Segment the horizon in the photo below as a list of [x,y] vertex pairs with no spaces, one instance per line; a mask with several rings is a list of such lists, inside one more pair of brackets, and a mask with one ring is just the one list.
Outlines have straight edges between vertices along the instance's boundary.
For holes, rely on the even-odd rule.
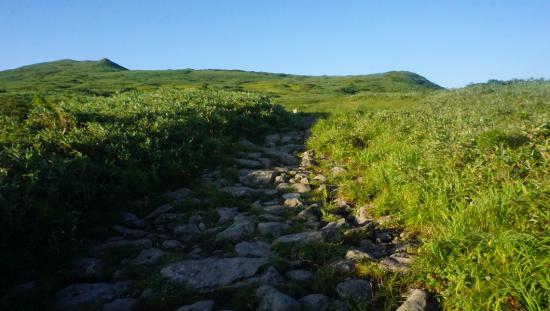
[[544,15],[550,8],[550,3],[537,1],[526,4],[513,2],[444,4],[432,1],[421,1],[425,6],[397,1],[400,5],[346,2],[337,5],[324,3],[311,5],[307,1],[296,4],[288,1],[260,5],[247,0],[230,4],[213,1],[189,4],[172,2],[160,6],[148,3],[142,6],[131,6],[132,2],[74,3],[58,0],[46,4],[35,1],[0,4],[0,26],[4,29],[19,29],[6,34],[5,43],[9,48],[3,52],[0,70],[14,69],[22,66],[64,59],[83,60],[98,60],[105,58],[131,70],[206,69],[237,70],[315,76],[340,76],[376,74],[391,71],[411,71],[445,88],[455,88],[492,79],[502,80],[550,77],[550,61],[546,56],[550,51],[550,43],[543,39],[550,22]]

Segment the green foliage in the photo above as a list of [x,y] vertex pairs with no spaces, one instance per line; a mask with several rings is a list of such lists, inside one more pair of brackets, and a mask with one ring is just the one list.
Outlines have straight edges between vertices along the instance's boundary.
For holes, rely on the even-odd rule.
[[[288,119],[280,106],[271,104],[267,98],[256,95],[218,91],[181,91],[170,88],[147,93],[131,92],[107,98],[63,95],[30,98],[20,97],[2,102],[17,106],[20,110],[13,112],[8,106],[0,116],[0,208],[1,244],[3,249],[11,249],[1,255],[2,267],[13,267],[24,263],[21,258],[40,258],[29,253],[47,255],[39,260],[45,265],[49,258],[57,258],[66,252],[75,232],[90,213],[98,213],[111,211],[129,199],[154,193],[158,188],[188,182],[203,168],[217,161],[232,150],[232,142],[241,137],[255,138]],[[27,253],[25,256],[13,256],[19,252]]]
[[465,310],[483,309],[500,310],[514,309],[537,310],[547,309],[549,305],[547,293],[550,287],[549,184],[549,141],[550,84],[542,81],[517,81],[513,83],[480,85],[459,90],[432,93],[402,109],[390,106],[361,113],[336,114],[317,123],[307,144],[329,159],[323,165],[333,162],[342,163],[351,168],[345,177],[331,181],[338,184],[340,193],[360,205],[366,203],[374,205],[373,211],[379,215],[392,214],[410,232],[418,235],[424,243],[414,271],[417,280],[442,296],[446,308]]

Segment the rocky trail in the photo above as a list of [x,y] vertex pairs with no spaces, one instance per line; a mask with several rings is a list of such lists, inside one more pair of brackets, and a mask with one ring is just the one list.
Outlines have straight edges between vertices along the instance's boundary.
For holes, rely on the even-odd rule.
[[[343,167],[335,166],[325,175],[319,173],[317,159],[313,150],[304,150],[307,129],[294,130],[266,136],[263,146],[244,140],[239,142],[243,149],[230,167],[220,167],[201,176],[202,187],[217,189],[220,198],[229,197],[227,204],[218,202],[187,188],[167,192],[163,197],[166,202],[143,217],[128,212],[122,213],[120,224],[110,228],[113,236],[90,248],[88,257],[74,260],[65,273],[71,281],[57,292],[53,303],[57,310],[135,310],[168,309],[181,311],[190,310],[348,310],[350,304],[360,310],[378,295],[375,280],[358,276],[355,270],[356,263],[363,262],[398,273],[406,273],[414,257],[415,244],[396,230],[382,226],[384,219],[374,219],[369,214],[368,206],[359,207],[338,197],[337,190],[327,184],[327,177],[345,172]],[[426,310],[430,307],[427,293],[419,289],[412,289],[398,310]],[[200,208],[208,200],[213,208]]]

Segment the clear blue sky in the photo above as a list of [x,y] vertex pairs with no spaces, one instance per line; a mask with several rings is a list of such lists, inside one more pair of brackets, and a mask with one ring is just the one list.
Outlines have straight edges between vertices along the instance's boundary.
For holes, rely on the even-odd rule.
[[66,58],[81,60],[108,58],[131,69],[221,68],[319,75],[367,74],[392,70],[407,70],[416,72],[443,86],[456,87],[493,78],[502,79],[539,77],[550,78],[550,1],[541,0],[445,1],[321,1],[277,1],[212,1],[64,0],[0,0],[0,71],[28,64]]

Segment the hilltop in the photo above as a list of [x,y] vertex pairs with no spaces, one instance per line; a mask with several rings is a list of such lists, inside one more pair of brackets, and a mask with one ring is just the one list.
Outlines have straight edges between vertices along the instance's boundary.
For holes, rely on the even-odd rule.
[[363,92],[397,92],[426,91],[442,89],[442,87],[415,73],[404,71],[393,71],[379,74],[344,76],[310,76],[235,70],[220,70],[216,69],[198,70],[189,69],[173,70],[130,70],[107,59],[96,61],[86,61],[64,60],[30,65],[0,72],[0,90],[7,93],[37,91],[42,92],[64,91],[98,95],[109,95],[120,91],[151,89],[162,87],[191,88],[212,88],[236,91],[245,91],[263,93],[276,97],[305,94],[309,96],[317,94],[330,95],[352,95]]

